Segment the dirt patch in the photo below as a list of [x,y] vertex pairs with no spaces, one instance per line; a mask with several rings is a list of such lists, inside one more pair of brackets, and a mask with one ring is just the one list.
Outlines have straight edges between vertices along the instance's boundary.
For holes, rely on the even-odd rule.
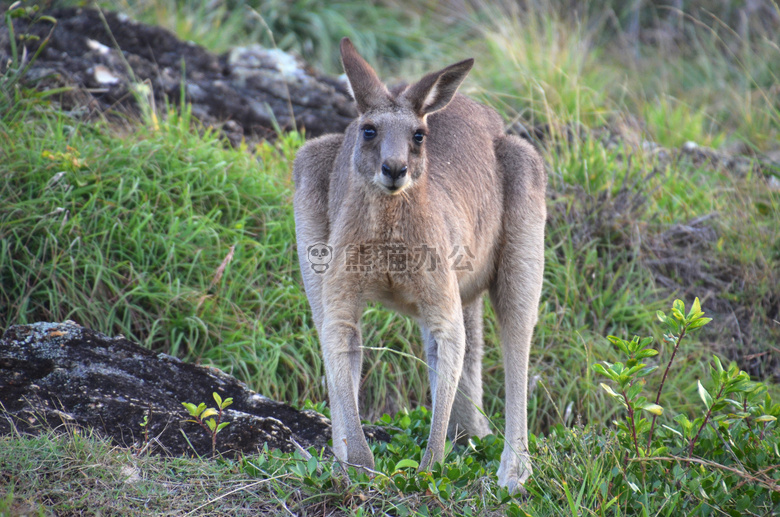
[[[138,99],[152,99],[159,109],[169,102],[177,106],[183,93],[195,116],[203,123],[221,129],[234,144],[244,138],[255,140],[274,137],[277,130],[302,129],[310,136],[342,131],[357,114],[345,84],[339,80],[319,74],[294,55],[258,46],[238,47],[218,57],[196,44],[181,41],[165,29],[139,23],[119,13],[106,12],[104,19],[96,9],[49,9],[43,13],[58,20],[53,32],[51,23],[22,17],[13,22],[20,54],[33,55],[42,41],[49,37],[47,44],[26,75],[25,84],[44,90],[67,89],[53,96],[65,110],[90,118],[109,111],[129,113],[135,116],[139,113]],[[0,25],[0,75],[11,66],[11,46],[7,27]]]
[[[111,338],[71,322],[11,326],[0,341],[0,397],[4,414],[0,421],[0,435],[21,432],[34,433],[64,426],[90,428],[110,438],[118,445],[145,452],[175,455],[198,453],[209,457],[211,453],[211,437],[197,424],[192,422],[181,402],[202,403],[214,408],[213,392],[233,399],[233,404],[226,410],[224,420],[231,423],[218,434],[217,451],[226,456],[257,453],[265,445],[290,453],[298,447],[326,448],[330,436],[330,421],[314,411],[301,411],[253,392],[242,383],[217,369],[189,364],[164,354],[157,354],[120,336]],[[390,439],[380,427],[366,426],[366,436],[371,439]],[[139,425],[147,418],[146,428]]]

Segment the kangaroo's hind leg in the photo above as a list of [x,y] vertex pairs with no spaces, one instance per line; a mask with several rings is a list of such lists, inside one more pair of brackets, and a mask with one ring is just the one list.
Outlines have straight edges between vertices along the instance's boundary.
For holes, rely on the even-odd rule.
[[499,253],[495,280],[490,289],[490,296],[499,322],[504,359],[506,390],[506,421],[505,444],[498,473],[499,484],[514,492],[522,491],[522,485],[533,471],[528,453],[527,422],[527,394],[529,353],[533,329],[537,321],[544,269],[544,228],[546,216],[545,199],[546,176],[541,158],[530,145],[516,137],[505,137],[496,144],[496,154],[504,176],[505,200],[503,230],[503,246]]
[[448,436],[454,441],[465,439],[471,436],[483,437],[490,432],[488,421],[484,414],[482,398],[483,394],[482,373],[483,339],[483,301],[481,297],[470,305],[463,308],[466,342],[463,369],[453,405],[448,428]]

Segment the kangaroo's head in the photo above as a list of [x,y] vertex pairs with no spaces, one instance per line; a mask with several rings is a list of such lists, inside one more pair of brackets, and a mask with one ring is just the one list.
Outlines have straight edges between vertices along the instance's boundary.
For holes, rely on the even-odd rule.
[[468,59],[427,75],[394,97],[379,79],[375,71],[357,52],[348,38],[344,38],[341,43],[341,57],[352,95],[356,102],[359,114],[357,139],[353,156],[354,171],[372,188],[384,194],[398,194],[426,175],[426,137],[428,133],[427,115],[442,109],[451,101],[461,83],[472,67],[474,60]]

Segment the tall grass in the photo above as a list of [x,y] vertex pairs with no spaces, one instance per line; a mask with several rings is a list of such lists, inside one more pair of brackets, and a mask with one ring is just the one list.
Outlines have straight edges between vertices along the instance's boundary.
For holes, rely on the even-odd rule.
[[[554,3],[475,2],[476,8],[463,14],[483,37],[471,39],[479,63],[474,72],[487,100],[501,110],[509,120],[517,120],[527,125],[547,124],[591,127],[614,123],[627,112],[639,118],[642,138],[676,148],[689,141],[716,147],[728,140],[746,142],[756,150],[770,150],[780,134],[780,106],[777,93],[780,46],[775,24],[763,24],[752,19],[738,32],[728,24],[738,22],[741,15],[713,7],[683,11],[664,7],[642,12],[641,17],[656,20],[643,28],[646,39],[659,39],[650,45],[641,44],[633,16],[637,3],[604,1],[564,8]],[[765,7],[780,20],[780,9],[772,3]],[[734,17],[725,21],[717,15]]]
[[[205,361],[224,356],[226,349],[244,350],[229,367],[248,380],[257,374],[257,364],[278,363],[278,356],[296,357],[292,350],[281,353],[288,342],[276,336],[290,320],[269,310],[276,298],[298,288],[293,276],[292,220],[284,154],[269,146],[262,147],[254,157],[243,150],[227,150],[213,133],[198,134],[189,127],[189,117],[173,115],[157,129],[141,127],[130,142],[103,128],[80,125],[61,115],[44,112],[25,115],[38,121],[33,132],[19,125],[2,127],[7,139],[2,152],[6,170],[0,189],[0,276],[4,287],[0,296],[2,326],[45,319],[70,319],[103,331],[119,333],[172,354]],[[305,301],[301,296],[287,297],[298,315],[304,312]],[[266,327],[276,329],[269,337]]]
[[[331,74],[341,74],[338,41],[347,35],[356,43],[365,57],[382,68],[397,70],[399,62],[424,56],[425,60],[431,62],[441,58],[440,45],[457,44],[457,33],[438,21],[428,6],[404,5],[387,2],[364,2],[353,0],[326,1],[322,0],[143,0],[138,2],[100,2],[107,9],[121,9],[148,23],[162,26],[174,32],[182,39],[195,41],[215,52],[224,52],[239,44],[255,43],[297,53],[318,69]],[[430,44],[433,40],[438,42],[433,52]]]

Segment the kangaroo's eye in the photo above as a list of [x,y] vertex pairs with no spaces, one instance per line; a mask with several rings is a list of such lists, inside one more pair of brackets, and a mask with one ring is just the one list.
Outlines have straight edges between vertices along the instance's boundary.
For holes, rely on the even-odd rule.
[[423,131],[419,130],[415,132],[413,136],[414,140],[417,144],[422,144],[423,140],[424,140],[425,134]]
[[362,130],[363,132],[363,136],[364,140],[371,140],[375,137],[377,133],[376,129],[372,126],[365,126]]

